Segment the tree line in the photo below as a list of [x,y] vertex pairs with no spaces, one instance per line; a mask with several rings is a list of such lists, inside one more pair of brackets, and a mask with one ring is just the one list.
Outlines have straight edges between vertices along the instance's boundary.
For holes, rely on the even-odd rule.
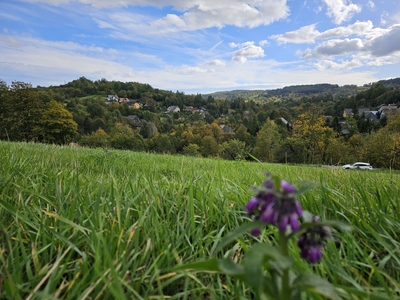
[[[260,101],[238,98],[231,100],[214,99],[211,95],[206,97],[156,89],[147,84],[101,80],[92,81],[82,77],[65,85],[33,88],[30,84],[15,81],[9,86],[0,80],[0,139],[14,141],[30,141],[46,143],[65,144],[73,141],[83,146],[108,148],[210,157],[219,157],[225,159],[257,159],[265,162],[319,164],[342,164],[361,160],[370,162],[374,167],[390,167],[400,169],[400,115],[390,115],[375,122],[357,114],[344,120],[343,112],[346,107],[355,110],[361,107],[375,108],[381,104],[400,104],[400,90],[380,83],[366,87],[363,91],[349,97],[343,97],[325,92],[317,95],[296,97],[291,94],[279,97],[272,95],[268,99]],[[131,103],[105,103],[105,97],[110,94],[116,94],[120,97],[129,98]],[[166,114],[167,106],[178,105],[182,112]],[[203,114],[184,111],[186,107],[202,108]],[[132,104],[136,102],[146,106],[135,110]],[[342,135],[343,123],[350,129],[346,135]],[[223,127],[229,127],[233,131],[226,131]]]

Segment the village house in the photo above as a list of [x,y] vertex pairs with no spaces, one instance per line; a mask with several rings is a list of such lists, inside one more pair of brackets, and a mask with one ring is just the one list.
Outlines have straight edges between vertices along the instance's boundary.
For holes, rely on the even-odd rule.
[[[397,106],[394,104],[389,104],[387,105],[383,104],[379,106],[377,111],[373,111],[368,108],[359,108],[358,111],[358,116],[362,117],[363,116],[371,121],[376,121],[389,113],[391,113],[395,114],[397,111]],[[345,109],[344,110],[343,116],[344,118],[355,115],[353,113],[353,109],[347,108]]]
[[[364,113],[364,116],[366,116],[370,113],[370,109],[368,108],[360,108],[357,110],[358,116],[362,116]],[[354,116],[353,109],[349,108],[345,108],[347,109],[344,109],[343,117],[345,118],[347,117]]]
[[387,105],[383,104],[379,106],[378,113],[380,117],[381,118],[386,115],[389,114],[396,114],[397,112],[397,105],[393,104],[389,104]]
[[106,101],[107,102],[118,102],[119,98],[118,95],[108,95]]
[[128,119],[130,120],[132,125],[136,127],[141,127],[142,125],[142,123],[140,119],[137,115],[128,115]]
[[235,133],[233,129],[231,127],[226,125],[225,122],[225,117],[226,116],[222,115],[221,114],[220,127],[222,129],[222,133],[225,134],[229,134],[234,135]]
[[170,106],[168,107],[166,112],[169,113],[171,113],[180,112],[180,108],[177,106]]
[[346,118],[354,115],[353,112],[353,110],[351,109],[346,108],[348,109],[344,109],[343,117]]
[[129,103],[130,102],[129,98],[119,98],[119,102],[122,103]]
[[377,115],[378,111],[370,111],[369,113],[365,114],[365,118],[369,119],[371,121],[376,121],[378,120],[378,116]]

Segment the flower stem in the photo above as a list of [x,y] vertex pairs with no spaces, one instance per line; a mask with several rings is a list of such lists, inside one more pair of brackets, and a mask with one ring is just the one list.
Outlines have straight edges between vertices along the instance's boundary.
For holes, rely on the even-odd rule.
[[[281,300],[290,300],[291,296],[291,291],[289,283],[289,269],[285,269],[283,272],[282,280],[281,285]],[[285,234],[284,232],[280,232],[279,242],[280,246],[281,254],[285,256],[289,256],[288,249],[288,238]]]

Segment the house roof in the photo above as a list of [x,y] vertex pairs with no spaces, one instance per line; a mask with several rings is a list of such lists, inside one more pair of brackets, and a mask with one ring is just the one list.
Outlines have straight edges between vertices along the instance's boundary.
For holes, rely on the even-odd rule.
[[285,118],[281,117],[280,119],[286,126],[288,123],[288,122]]
[[346,109],[344,109],[344,113],[349,114],[353,114],[352,109],[348,108]]
[[136,115],[128,115],[128,118],[132,120],[140,120],[140,118]]
[[167,109],[167,111],[173,111],[178,109],[179,110],[181,109],[177,106],[169,106]]
[[222,128],[222,132],[225,134],[235,134],[235,133],[231,127],[229,126],[223,126]]

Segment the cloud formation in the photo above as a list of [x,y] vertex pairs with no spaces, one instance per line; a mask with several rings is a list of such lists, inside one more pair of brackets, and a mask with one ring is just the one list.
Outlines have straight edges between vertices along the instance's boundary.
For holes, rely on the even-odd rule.
[[[215,27],[220,28],[229,25],[253,28],[263,25],[267,25],[278,20],[286,18],[289,14],[289,8],[287,4],[287,0],[269,0],[265,1],[255,0],[217,0],[195,0],[191,1],[179,0],[77,0],[78,2],[100,8],[105,7],[147,6],[160,7],[173,6],[178,13],[174,14],[170,13],[163,17],[153,21],[149,24],[155,32],[160,32],[165,33],[179,31],[192,31],[200,29]],[[27,2],[34,2],[45,3],[53,5],[62,5],[73,1],[71,0],[23,0]]]
[[[332,39],[320,44],[313,49],[310,48],[303,52],[298,52],[302,58],[321,58],[329,56],[338,56],[360,51],[364,52],[368,52],[371,56],[378,57],[386,56],[400,51],[400,45],[398,42],[400,39],[400,25],[394,25],[387,29],[375,28],[374,30],[366,22],[363,27],[360,23],[356,26],[352,25],[346,28],[359,28],[358,35],[363,37],[363,39],[359,38]],[[334,35],[335,30],[329,30],[329,32],[315,34],[315,39],[321,39],[334,36],[341,37],[350,35],[350,33],[356,34],[357,31],[337,30]]]
[[230,47],[233,48],[239,48],[239,50],[235,52],[234,56],[232,57],[232,61],[241,62],[239,63],[244,63],[246,62],[248,58],[258,58],[263,57],[265,56],[263,48],[259,46],[254,45],[254,42],[250,41],[252,42],[246,42],[242,44],[240,44],[230,43]]
[[313,24],[302,27],[296,30],[285,33],[286,34],[273,35],[269,38],[276,40],[280,44],[292,43],[297,44],[312,44],[319,40],[334,38],[347,37],[354,35],[359,36],[365,36],[373,33],[378,31],[373,29],[373,25],[371,21],[366,21],[362,22],[358,21],[353,24],[346,26],[341,26],[334,28],[321,32],[316,29],[317,24]]
[[334,23],[339,25],[346,21],[350,20],[353,16],[355,13],[359,13],[361,10],[361,6],[356,4],[354,4],[349,0],[323,0],[323,1],[327,6],[327,15],[331,18],[332,18]]

